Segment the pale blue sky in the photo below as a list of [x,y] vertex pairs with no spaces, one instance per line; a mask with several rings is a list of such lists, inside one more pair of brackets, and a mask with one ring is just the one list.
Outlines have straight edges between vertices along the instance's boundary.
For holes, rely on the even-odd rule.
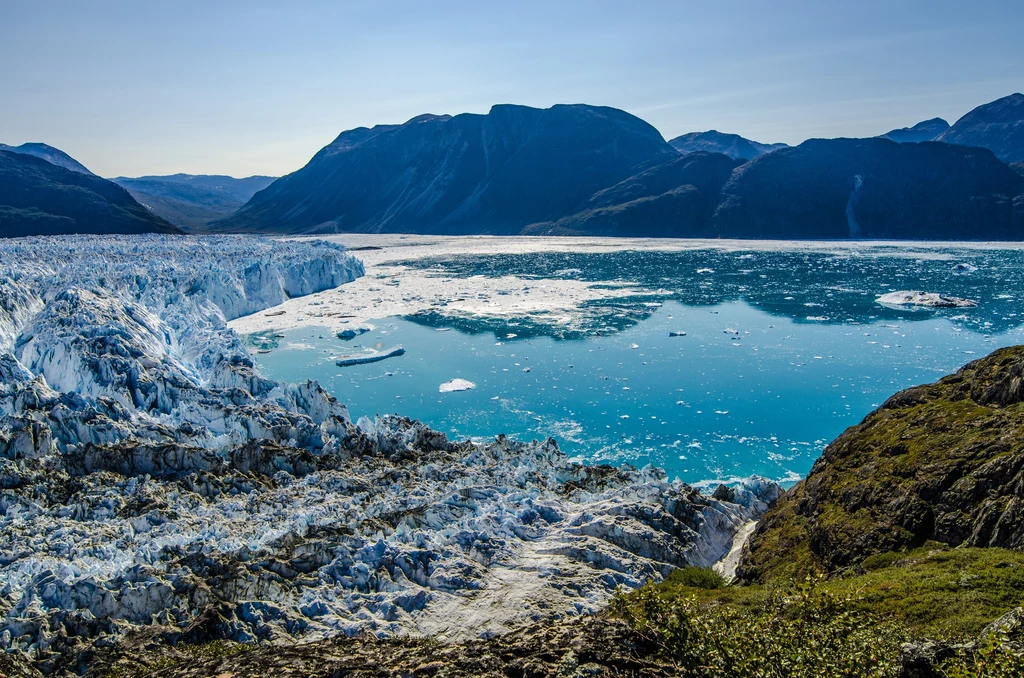
[[1024,88],[1024,0],[931,1],[725,0],[702,2],[415,1],[291,2],[226,1],[0,0],[0,142],[43,141],[63,149],[103,176],[175,173],[281,174],[296,170],[342,130],[365,125],[402,122],[420,113],[486,112],[494,102],[539,106],[579,102],[619,107],[648,120],[667,137],[714,127],[762,141],[796,143],[815,136],[869,136],[935,116],[954,120],[975,106]]

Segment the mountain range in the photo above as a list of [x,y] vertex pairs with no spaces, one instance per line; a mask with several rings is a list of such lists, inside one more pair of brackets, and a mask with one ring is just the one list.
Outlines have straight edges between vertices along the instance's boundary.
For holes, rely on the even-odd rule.
[[0,151],[6,151],[19,154],[32,156],[43,159],[52,164],[73,171],[89,175],[94,175],[87,168],[63,151],[43,143],[31,142],[16,146],[10,146],[6,144],[0,144]]
[[49,235],[77,233],[101,234],[181,233],[180,229],[142,207],[120,186],[91,174],[65,168],[33,155],[0,150],[0,236]]
[[269,186],[276,178],[264,176],[253,176],[240,179],[219,175],[201,175],[176,174],[166,176],[118,177],[111,180],[127,190],[139,202],[155,214],[187,230],[194,231],[201,230],[211,221],[229,216],[247,202],[256,192]]
[[902,143],[915,143],[934,140],[950,128],[949,122],[941,118],[934,118],[923,121],[911,127],[906,127],[892,130],[881,137]]
[[[1014,94],[974,109],[951,125],[938,117],[870,139],[812,139],[795,147],[762,143],[714,130],[683,135],[668,142],[649,123],[618,109],[578,104],[539,109],[515,105],[496,105],[486,114],[422,115],[403,123],[344,131],[302,168],[282,178],[188,175],[121,177],[113,179],[159,219],[190,231],[307,234],[345,232],[411,232],[445,234],[564,234],[687,237],[727,237],[1024,239],[1024,102],[1024,95]],[[31,155],[82,174],[92,175],[80,162],[43,143],[4,148],[23,157]],[[9,216],[0,235],[33,231],[39,220],[14,222]],[[31,205],[41,214],[60,214],[48,203]],[[53,201],[53,183],[37,194]],[[0,202],[7,214],[28,209]]]
[[750,140],[735,134],[722,133],[714,130],[703,132],[693,132],[671,139],[668,143],[679,152],[685,154],[700,151],[723,154],[735,159],[750,160],[762,154],[788,146],[782,143],[766,144]]

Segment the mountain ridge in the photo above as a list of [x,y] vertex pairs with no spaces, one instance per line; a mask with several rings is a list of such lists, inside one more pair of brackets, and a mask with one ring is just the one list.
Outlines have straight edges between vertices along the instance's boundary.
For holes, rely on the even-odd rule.
[[156,233],[181,233],[180,229],[151,213],[133,199],[127,191],[111,182],[91,174],[85,174],[64,168],[32,155],[0,151],[0,237],[81,233],[108,234]]
[[259,175],[238,178],[222,175],[198,175],[180,173],[171,175],[150,175],[138,177],[117,177],[111,180],[129,191],[134,198],[155,214],[189,231],[203,231],[209,222],[229,216],[242,206],[257,192],[271,184],[277,178]]
[[1000,159],[1009,164],[1024,161],[1024,94],[1015,93],[976,107],[959,119],[956,123],[936,139],[946,143],[983,147],[992,150]]
[[0,144],[0,150],[37,157],[57,166],[73,171],[88,175],[97,176],[82,164],[65,152],[47,144],[38,142],[30,142],[17,146],[12,146],[5,144]]
[[384,232],[413,229],[423,232],[472,233],[517,233],[527,224],[559,217],[585,202],[592,194],[632,175],[638,167],[677,155],[654,127],[630,114],[613,108],[573,104],[540,109],[501,103],[485,114],[433,115],[418,116],[405,123],[345,131],[316,154],[305,167],[282,178],[256,195],[235,215],[210,225],[217,230],[239,230],[309,232],[357,231]]
[[715,130],[710,130],[703,132],[692,132],[670,139],[668,143],[681,153],[690,153],[700,151],[715,153],[721,153],[735,159],[750,160],[763,154],[781,148],[787,148],[788,144],[780,143],[765,144],[748,139],[736,134],[724,133]]

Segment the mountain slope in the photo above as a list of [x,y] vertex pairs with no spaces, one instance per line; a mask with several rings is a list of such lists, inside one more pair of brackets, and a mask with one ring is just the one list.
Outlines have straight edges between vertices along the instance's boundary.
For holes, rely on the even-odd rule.
[[81,233],[101,234],[178,233],[179,229],[162,219],[153,215],[138,203],[122,188],[102,178],[66,169],[30,155],[0,151],[0,237]]
[[201,230],[211,221],[229,216],[247,202],[256,192],[265,188],[274,181],[275,177],[255,176],[239,179],[227,176],[175,174],[167,176],[119,177],[112,180],[127,190],[138,201],[155,214],[187,230]]
[[1018,174],[986,150],[932,142],[905,145],[877,137],[873,139],[816,139],[762,156],[738,168],[724,188],[713,222],[714,231],[721,236],[762,238],[869,238],[1018,240],[1024,237],[1024,182]]
[[872,555],[920,546],[929,540],[954,545],[1024,549],[1024,346],[1001,349],[930,385],[918,386],[894,395],[860,424],[848,429],[828,446],[805,480],[784,494],[758,526],[747,545],[737,572],[747,581],[765,581],[773,577],[798,576],[815,569],[831,572],[857,565]]
[[735,159],[749,160],[768,152],[788,146],[781,143],[765,144],[750,140],[735,134],[722,133],[715,130],[710,130],[705,132],[694,132],[682,135],[669,141],[670,145],[681,153],[690,153],[702,151],[712,153],[721,153]]
[[906,127],[892,130],[881,136],[888,139],[901,143],[914,143],[934,140],[940,135],[950,128],[949,122],[941,118],[935,118],[920,122],[913,126],[908,128]]
[[577,209],[597,191],[620,182],[638,171],[638,166],[656,163],[677,155],[654,128],[634,116],[612,108],[564,104],[547,109],[498,104],[487,115],[419,116],[404,124],[361,128],[344,132],[300,170],[277,181],[256,195],[237,213],[210,226],[216,230],[301,233],[342,231],[452,233],[518,233],[528,224],[555,219]]
[[94,175],[89,170],[76,160],[64,152],[58,149],[43,143],[26,143],[19,146],[11,146],[4,144],[0,144],[0,151],[5,151],[38,157],[60,167],[87,175]]
[[939,136],[937,140],[952,144],[984,147],[990,149],[1003,161],[1009,163],[1024,161],[1024,94],[1016,93],[978,107],[963,116],[948,130]]
[[718,194],[733,172],[743,162],[722,154],[699,151],[675,157],[647,169],[613,186],[595,193],[581,210],[552,222],[533,224],[524,231],[530,234],[567,235],[583,234],[592,235],[647,237],[691,237],[704,235],[718,199]]

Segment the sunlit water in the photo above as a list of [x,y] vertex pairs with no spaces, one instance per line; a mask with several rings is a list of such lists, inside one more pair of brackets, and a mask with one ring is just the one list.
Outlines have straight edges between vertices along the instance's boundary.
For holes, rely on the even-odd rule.
[[[315,378],[348,405],[354,417],[395,412],[418,419],[455,437],[487,438],[502,432],[521,439],[554,437],[568,454],[588,460],[662,465],[670,475],[692,483],[758,474],[789,481],[805,474],[828,442],[899,389],[936,379],[999,347],[1024,342],[1017,311],[1024,287],[1020,252],[954,251],[917,259],[874,254],[838,261],[825,255],[719,252],[655,253],[644,267],[635,260],[644,254],[574,255],[558,269],[544,271],[533,258],[499,257],[423,262],[446,275],[525,273],[528,266],[541,278],[572,267],[568,275],[596,282],[622,278],[659,290],[659,297],[595,308],[587,330],[568,333],[536,327],[526,319],[497,324],[452,323],[437,314],[412,319],[390,318],[375,322],[376,330],[347,342],[319,327],[285,332],[258,361],[267,376],[287,382]],[[980,301],[977,308],[938,310],[892,310],[876,305],[874,296],[896,288],[950,292]],[[367,348],[386,348],[402,343],[407,354],[377,363],[337,368],[333,357]],[[456,377],[476,383],[471,391],[439,393],[439,386]]]

